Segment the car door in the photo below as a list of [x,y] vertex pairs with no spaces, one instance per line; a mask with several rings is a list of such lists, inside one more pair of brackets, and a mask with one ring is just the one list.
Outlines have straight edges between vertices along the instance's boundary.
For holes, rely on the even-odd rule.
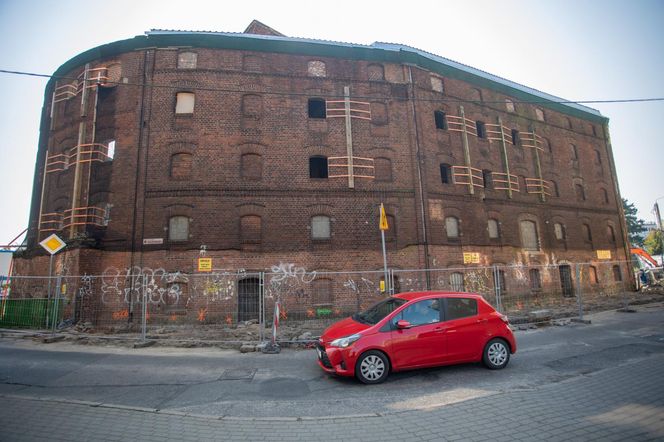
[[476,360],[481,354],[482,349],[487,333],[486,329],[487,321],[478,314],[478,304],[476,299],[459,297],[460,298],[445,298],[445,320],[444,325],[446,340],[446,353],[445,362],[450,363]]
[[[408,306],[391,319],[391,334],[390,355],[394,366],[399,369],[404,368],[437,365],[443,361],[445,352],[445,336],[441,320],[442,316],[442,299],[436,298],[416,302]],[[400,319],[410,322],[411,327],[404,329],[397,328],[396,324]]]

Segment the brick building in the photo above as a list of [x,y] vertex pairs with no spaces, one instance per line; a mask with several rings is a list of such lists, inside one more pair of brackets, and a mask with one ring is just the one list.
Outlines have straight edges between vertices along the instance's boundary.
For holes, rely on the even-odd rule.
[[259,271],[284,261],[315,271],[379,270],[383,267],[377,209],[384,202],[390,227],[387,233],[388,265],[400,269],[449,268],[470,265],[516,264],[528,266],[627,259],[626,237],[606,118],[597,111],[408,46],[379,43],[359,45],[287,37],[256,21],[243,33],[158,31],[94,48],[61,65],[46,87],[27,248],[16,262],[22,274],[43,274],[48,262],[37,243],[53,232],[66,239],[69,274],[100,274],[107,268],[151,267],[192,274],[202,247],[216,268]]

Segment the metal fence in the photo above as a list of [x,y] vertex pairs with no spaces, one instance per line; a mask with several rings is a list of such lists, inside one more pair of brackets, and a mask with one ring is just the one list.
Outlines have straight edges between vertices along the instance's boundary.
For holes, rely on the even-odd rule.
[[558,318],[582,317],[587,312],[628,306],[635,303],[664,298],[662,295],[632,292],[629,281],[630,264],[626,262],[608,262],[600,264],[563,264],[544,266],[515,266],[465,267],[427,270],[388,270],[387,283],[383,271],[351,272],[310,272],[291,264],[272,267],[270,272],[220,271],[192,274],[145,268],[109,269],[101,275],[42,277],[13,276],[3,287],[0,305],[0,327],[9,328],[22,327],[90,333],[116,339],[167,339],[188,344],[192,342],[233,344],[264,342],[271,333],[274,321],[275,303],[279,304],[279,326],[277,336],[280,341],[308,341],[320,334],[326,326],[365,308],[392,293],[427,290],[462,291],[478,293],[516,324],[545,322]]

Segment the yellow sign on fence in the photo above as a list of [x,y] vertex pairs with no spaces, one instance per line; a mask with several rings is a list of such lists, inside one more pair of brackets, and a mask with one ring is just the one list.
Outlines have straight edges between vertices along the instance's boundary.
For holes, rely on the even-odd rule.
[[212,270],[212,258],[198,258],[198,271],[201,272],[211,272]]

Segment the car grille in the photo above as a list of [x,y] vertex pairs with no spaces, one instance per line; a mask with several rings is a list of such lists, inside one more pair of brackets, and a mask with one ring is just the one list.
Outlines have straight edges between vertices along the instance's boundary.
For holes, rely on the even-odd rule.
[[317,345],[317,351],[320,362],[327,368],[333,368],[333,367],[327,355],[323,346],[319,345]]

